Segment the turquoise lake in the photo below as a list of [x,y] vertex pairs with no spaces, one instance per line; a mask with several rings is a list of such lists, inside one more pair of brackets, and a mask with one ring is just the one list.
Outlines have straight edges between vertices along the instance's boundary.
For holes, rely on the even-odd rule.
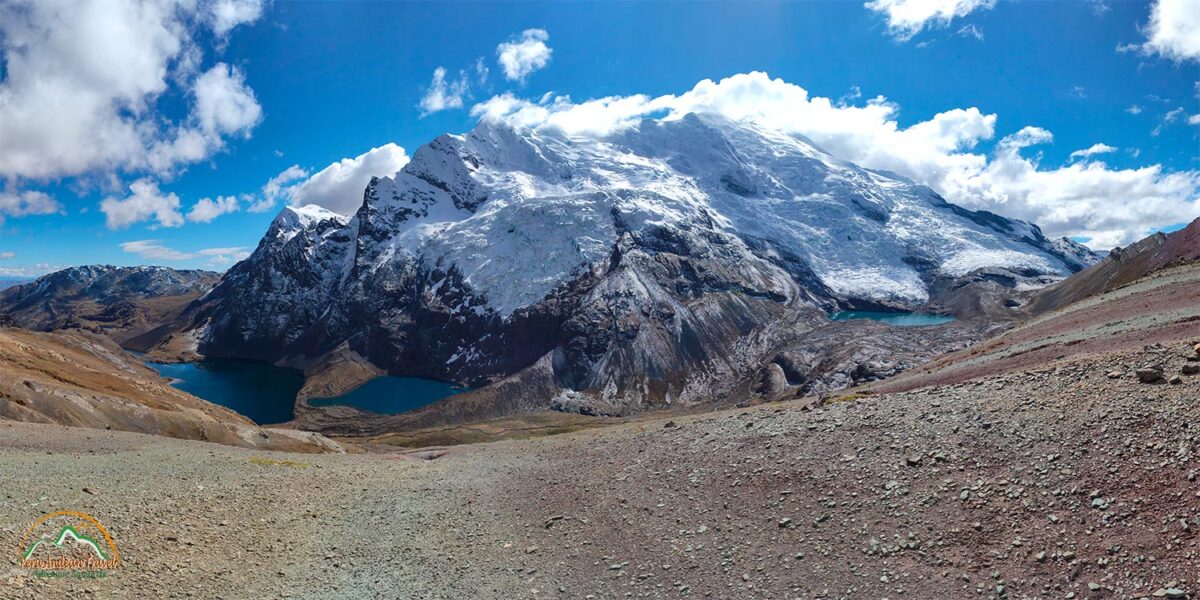
[[172,364],[145,363],[170,380],[175,387],[216,404],[227,407],[247,417],[258,424],[277,424],[292,420],[296,395],[303,385],[302,371],[279,367],[263,362],[222,359],[207,359],[201,362]]
[[899,313],[864,311],[841,311],[832,314],[830,318],[834,321],[841,321],[857,319],[871,319],[897,326],[926,326],[943,324],[956,319],[950,316],[922,313]]
[[317,406],[345,405],[380,414],[394,414],[419,408],[441,399],[468,390],[449,383],[421,378],[384,376],[376,378],[342,396],[334,398],[309,398],[309,404]]
[[[230,408],[261,425],[282,423],[293,419],[295,399],[303,384],[303,372],[262,362],[225,359],[207,359],[199,362],[173,364],[145,363],[170,380],[175,387],[216,404]],[[392,414],[416,409],[441,399],[467,390],[452,384],[420,378],[383,376],[370,381],[345,395],[334,398],[310,399],[309,403],[315,406],[345,405],[377,413]]]

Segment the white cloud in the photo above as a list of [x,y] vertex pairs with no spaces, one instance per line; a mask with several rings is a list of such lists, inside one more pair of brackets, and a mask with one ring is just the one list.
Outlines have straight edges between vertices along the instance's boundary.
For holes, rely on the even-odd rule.
[[119,244],[123,251],[139,255],[142,259],[154,261],[182,261],[207,258],[209,264],[214,266],[232,263],[243,259],[249,256],[250,250],[244,247],[209,248],[191,252],[180,251],[167,246],[157,239],[151,239],[127,242]]
[[510,42],[501,43],[497,48],[498,61],[507,79],[523,83],[528,76],[535,71],[544,68],[549,62],[553,51],[546,43],[549,37],[548,33],[543,29],[528,29],[521,33],[521,38]]
[[245,259],[251,254],[251,249],[244,247],[228,247],[224,248],[213,248],[203,249],[196,252],[197,257],[206,257],[209,265],[214,266],[218,266],[230,264]]
[[[186,0],[149,0],[142,2],[14,0],[0,4],[0,63],[5,64],[5,76],[0,82],[0,177],[46,179],[96,172],[165,172],[205,158],[225,147],[224,135],[243,132],[257,122],[259,108],[238,72],[221,64],[197,78],[201,52],[195,37],[197,22],[220,34],[261,14],[245,10],[249,2],[197,2]],[[174,120],[156,112],[157,101],[171,90],[182,96],[190,92],[188,115]]]
[[224,36],[236,26],[257,21],[261,16],[264,8],[262,0],[218,0],[212,4],[210,15],[214,33],[218,36]]
[[1137,115],[1144,111],[1141,106],[1134,104],[1124,110],[1132,115]]
[[490,72],[483,57],[476,58],[474,68],[479,86],[485,85],[489,76]]
[[219,63],[198,78],[193,88],[196,103],[195,108],[195,117],[202,132],[211,135],[241,134],[247,135],[250,129],[261,120],[262,111],[252,91],[244,84],[244,76],[238,69],[230,67],[224,63]]
[[175,193],[162,194],[156,182],[146,177],[132,183],[129,187],[132,193],[125,198],[107,197],[101,203],[101,210],[106,216],[106,226],[111,229],[122,229],[141,222],[154,220],[157,226],[170,227],[178,227],[184,223],[184,216],[179,212],[180,198]]
[[569,135],[604,136],[648,117],[677,119],[690,112],[714,112],[735,120],[749,120],[767,128],[808,137],[834,155],[867,167],[896,172],[928,185],[953,202],[972,209],[984,209],[1040,224],[1049,235],[1089,236],[1096,248],[1132,242],[1154,228],[1200,217],[1200,171],[1168,172],[1158,164],[1136,169],[1110,169],[1101,162],[1083,161],[1048,169],[1021,155],[1022,149],[1054,140],[1051,131],[1029,126],[1001,139],[990,154],[976,149],[984,141],[994,139],[997,117],[973,107],[953,108],[904,128],[896,120],[900,108],[880,95],[855,106],[841,105],[827,98],[810,96],[804,88],[758,72],[735,75],[720,81],[704,80],[680,95],[610,97],[578,103],[563,95],[534,102],[503,93],[473,107],[471,113],[484,119],[502,119],[516,126],[558,129]]
[[466,73],[460,73],[460,78],[447,84],[445,68],[440,66],[435,69],[430,87],[420,101],[419,105],[423,116],[446,109],[463,107],[463,99],[467,92],[469,84]]
[[186,215],[187,220],[191,222],[209,223],[219,216],[225,214],[235,212],[239,209],[239,204],[236,198],[232,196],[220,196],[215,199],[203,198],[196,203]]
[[1075,151],[1069,154],[1069,160],[1074,160],[1080,158],[1086,158],[1100,154],[1116,152],[1119,148],[1102,143],[1097,143],[1088,148]]
[[38,277],[64,268],[64,266],[50,263],[38,263],[29,265],[19,265],[12,267],[0,267],[0,276],[15,277]]
[[56,200],[44,192],[29,190],[23,191],[0,192],[0,223],[4,222],[5,217],[19,217],[31,215],[45,215],[63,212],[63,206]]
[[1187,60],[1200,61],[1200,0],[1158,0],[1151,8],[1149,23],[1142,30],[1147,39],[1141,45],[1127,45],[1118,48],[1123,51],[1135,50],[1147,55],[1157,54],[1165,58],[1179,62]]
[[286,194],[291,204],[298,206],[312,204],[343,214],[352,214],[361,206],[365,189],[372,177],[392,176],[410,161],[405,149],[391,142],[356,157],[343,159],[328,166],[300,183],[280,188],[280,193]]
[[985,39],[983,31],[973,24],[961,27],[956,33],[957,36],[962,37],[971,37],[982,42]]
[[1188,123],[1191,125],[1200,125],[1200,114],[1196,114],[1198,115],[1193,115],[1188,118]]
[[15,258],[15,253],[10,251],[0,252],[0,260],[6,260]]
[[872,0],[863,6],[886,17],[889,33],[901,41],[906,41],[927,27],[944,27],[956,18],[963,17],[978,9],[988,9],[995,5],[995,0]]
[[137,254],[145,259],[152,260],[187,260],[195,257],[194,254],[181,252],[170,248],[164,245],[158,240],[139,240],[119,244],[123,251]]
[[286,185],[309,176],[309,172],[298,165],[293,165],[267,181],[262,190],[262,197],[248,207],[248,211],[256,213],[265,212],[273,208],[286,189]]

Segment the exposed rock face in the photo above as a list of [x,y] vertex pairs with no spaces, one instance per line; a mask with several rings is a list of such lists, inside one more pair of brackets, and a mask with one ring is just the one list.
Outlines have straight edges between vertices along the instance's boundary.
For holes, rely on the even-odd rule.
[[30,330],[47,331],[70,328],[83,328],[105,333],[125,347],[143,350],[157,340],[156,331],[160,326],[173,322],[188,304],[210,290],[220,280],[220,274],[206,271],[172,269],[164,267],[118,267],[101,265],[68,268],[42,277],[34,281],[0,291],[0,312],[10,324]]
[[417,151],[409,164],[392,178],[373,179],[356,214],[349,218],[314,207],[284,208],[252,256],[230,270],[213,292],[187,310],[179,338],[193,339],[205,355],[255,358],[305,367],[342,345],[392,374],[423,376],[477,385],[500,380],[536,365],[563,394],[540,402],[625,412],[667,403],[713,402],[755,374],[778,344],[825,322],[823,311],[836,307],[911,309],[948,304],[953,282],[984,269],[1002,272],[1014,284],[1070,274],[1095,257],[1068,241],[1051,241],[1032,225],[950,205],[924,186],[837,160],[803,139],[712,116],[690,115],[680,120],[647,122],[603,137],[582,138],[485,122],[466,136],[442,136]]

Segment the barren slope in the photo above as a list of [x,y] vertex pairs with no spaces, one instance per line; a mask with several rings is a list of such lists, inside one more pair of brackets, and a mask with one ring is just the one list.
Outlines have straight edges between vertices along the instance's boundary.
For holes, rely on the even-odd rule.
[[125,560],[119,572],[100,580],[37,579],[13,568],[0,577],[0,597],[50,598],[90,590],[98,597],[361,598],[964,598],[1136,598],[1178,589],[1182,597],[1200,590],[1195,568],[1200,562],[1200,446],[1191,425],[1200,419],[1196,375],[1177,385],[1140,385],[1130,370],[1147,362],[1163,363],[1172,374],[1187,364],[1182,343],[1165,348],[1086,357],[959,386],[841,402],[808,412],[797,402],[633,424],[548,438],[452,448],[434,461],[393,454],[293,457],[161,438],[37,425],[0,423],[0,527],[13,536],[45,511],[67,507],[95,514],[111,529]]
[[319,435],[289,430],[260,428],[241,415],[178,390],[104,336],[80,331],[45,333],[0,327],[0,419],[131,431],[244,446],[303,451],[338,450],[337,446]]

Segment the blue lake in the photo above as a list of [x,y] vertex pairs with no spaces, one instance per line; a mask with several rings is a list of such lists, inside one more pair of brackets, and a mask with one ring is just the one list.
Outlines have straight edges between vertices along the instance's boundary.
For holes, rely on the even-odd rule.
[[897,326],[924,326],[944,324],[956,319],[950,316],[924,313],[899,313],[864,311],[841,311],[831,314],[830,319],[834,321],[842,321],[856,319],[871,319]]
[[[305,382],[301,371],[261,362],[227,359],[207,359],[199,362],[171,364],[145,363],[163,376],[169,378],[175,387],[213,403],[230,408],[261,425],[287,422],[294,418],[295,398]],[[340,397],[310,399],[309,404],[316,406],[345,405],[377,413],[392,414],[415,409],[468,389],[446,383],[422,378],[385,376],[376,378]]]
[[304,384],[302,371],[275,366],[269,363],[240,360],[218,359],[207,359],[199,362],[171,364],[145,363],[170,380],[175,387],[216,404],[227,407],[247,417],[258,424],[276,424],[293,420],[296,395]]
[[342,405],[382,414],[394,414],[419,408],[446,397],[469,390],[449,383],[421,378],[384,376],[374,379],[342,396],[334,398],[313,398],[308,401],[309,405],[318,406]]

